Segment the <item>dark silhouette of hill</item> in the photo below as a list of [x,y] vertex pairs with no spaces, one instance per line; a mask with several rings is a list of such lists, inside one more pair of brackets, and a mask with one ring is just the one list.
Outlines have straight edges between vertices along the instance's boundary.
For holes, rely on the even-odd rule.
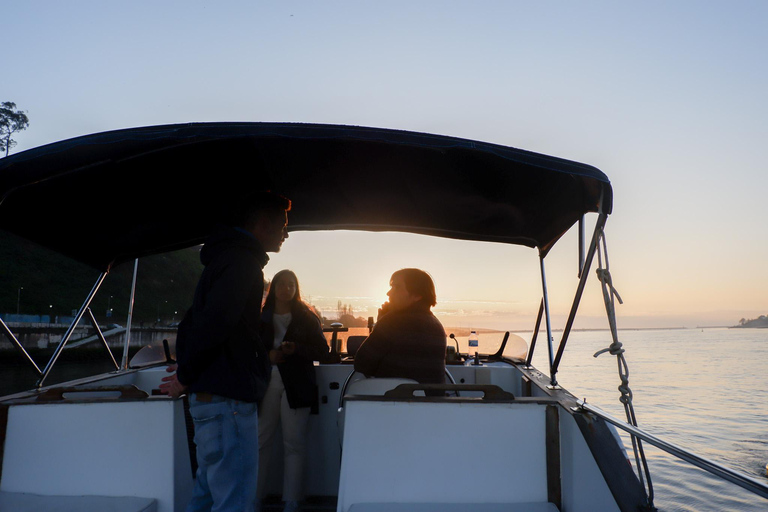
[[[80,308],[99,275],[97,270],[4,231],[0,231],[0,315],[16,314],[18,305],[20,314],[38,315],[70,316]],[[155,324],[159,317],[162,324],[179,321],[191,303],[196,285],[203,267],[199,260],[199,246],[174,252],[142,258],[138,266],[133,323]],[[130,262],[115,267],[108,275],[91,305],[91,309],[99,322],[124,324],[127,318],[134,264]],[[112,317],[106,316],[109,308],[113,310]],[[89,236],[86,231],[76,236]]]
[[768,328],[768,316],[762,315],[757,318],[753,319],[741,319],[738,326],[733,326],[739,328]]

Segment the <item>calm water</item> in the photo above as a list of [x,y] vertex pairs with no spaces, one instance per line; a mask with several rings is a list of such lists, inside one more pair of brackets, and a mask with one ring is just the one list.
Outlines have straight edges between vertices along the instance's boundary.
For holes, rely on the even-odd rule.
[[[686,329],[669,330],[621,331],[619,335],[630,370],[629,382],[639,426],[654,435],[768,484],[765,474],[768,453],[768,329]],[[721,481],[683,461],[645,443],[655,494],[655,505],[663,512],[692,511],[767,511],[768,501],[729,483]],[[621,419],[625,418],[623,406],[619,401],[619,380],[616,357],[606,353],[594,359],[593,354],[611,343],[609,331],[584,331],[571,334],[558,374],[558,382],[576,396],[583,398]],[[549,374],[545,335],[539,337],[533,363],[538,369]],[[488,334],[480,336],[480,344],[497,345],[501,336]],[[531,333],[519,333],[524,338],[530,341]],[[631,445],[627,437],[625,442],[631,454]],[[560,332],[553,335],[559,343]]]
[[[652,434],[766,483],[765,469],[768,457],[768,329],[689,329],[676,330],[620,331],[620,337],[630,369],[629,382],[640,427]],[[645,444],[655,491],[655,505],[663,512],[692,511],[767,511],[768,501],[727,482],[723,482],[681,460]],[[595,359],[593,353],[611,344],[609,331],[586,331],[572,333],[558,373],[558,382],[574,394],[623,419],[625,411],[619,401],[617,363],[615,357],[606,353]],[[49,383],[81,377],[99,371],[110,371],[108,360],[97,355],[97,361],[78,363],[65,361],[53,371]],[[34,386],[34,378],[27,372],[7,365],[0,370],[0,395]],[[545,337],[540,335],[533,363],[543,372],[549,373]],[[480,352],[495,352],[502,334],[480,334]],[[527,341],[531,333],[519,333]],[[555,338],[559,342],[560,333],[556,331]],[[625,444],[632,450],[627,437]],[[466,338],[458,337],[465,344]]]

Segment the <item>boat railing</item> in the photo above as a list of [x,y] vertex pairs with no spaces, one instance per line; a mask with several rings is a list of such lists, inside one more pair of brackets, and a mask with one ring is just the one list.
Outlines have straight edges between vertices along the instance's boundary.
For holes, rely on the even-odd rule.
[[[100,274],[97,280],[82,306],[78,311],[72,322],[60,341],[45,368],[42,372],[36,386],[40,390],[49,375],[64,348],[70,339],[80,321],[89,310],[90,304],[108,274],[106,271]],[[126,344],[128,343],[126,338]]]
[[21,343],[12,332],[6,323],[0,317],[0,330],[2,330],[8,339],[25,358],[29,364],[33,366],[38,376],[41,376],[43,373],[36,363],[25,349]]
[[65,347],[70,340],[81,320],[87,316],[98,338],[107,351],[116,371],[128,370],[128,357],[131,334],[131,325],[135,295],[138,258],[134,262],[133,277],[132,281],[128,317],[123,346],[122,362],[119,364],[115,358],[97,322],[90,309],[90,305],[110,271],[101,272],[87,297],[70,324],[53,353],[44,369],[40,369],[5,323],[0,318],[0,329],[35,369],[39,377],[35,388],[41,389]]
[[573,408],[574,412],[585,411],[597,416],[636,437],[655,446],[660,449],[716,476],[735,484],[764,498],[768,499],[768,485],[742,473],[695,454],[686,449],[652,435],[609,414],[598,407],[589,404],[584,400],[578,400],[578,406]]

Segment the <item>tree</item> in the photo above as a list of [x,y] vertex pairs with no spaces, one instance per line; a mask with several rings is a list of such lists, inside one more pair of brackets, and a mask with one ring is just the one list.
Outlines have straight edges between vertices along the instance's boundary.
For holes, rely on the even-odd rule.
[[16,104],[13,102],[3,102],[0,106],[0,151],[5,151],[5,156],[8,156],[10,149],[16,145],[16,141],[10,137],[14,132],[25,130],[29,124],[29,120],[25,112],[20,110],[16,110]]

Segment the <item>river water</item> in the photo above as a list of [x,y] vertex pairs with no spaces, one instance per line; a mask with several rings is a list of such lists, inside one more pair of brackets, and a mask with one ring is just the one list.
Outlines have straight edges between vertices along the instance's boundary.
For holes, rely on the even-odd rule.
[[[651,434],[768,484],[765,474],[768,453],[768,329],[699,329],[619,331],[630,370],[629,382],[639,426]],[[734,485],[721,480],[645,443],[655,494],[655,504],[661,512],[768,511],[768,501]],[[569,391],[619,418],[624,419],[624,409],[619,400],[619,380],[616,357],[606,353],[594,359],[593,354],[612,343],[609,331],[578,331],[572,333],[561,363],[557,382]],[[105,353],[95,352],[87,362],[75,362],[74,358],[64,357],[51,374],[49,384],[110,370],[110,363]],[[0,372],[0,396],[34,386],[34,375],[18,361],[4,362]],[[537,368],[548,374],[546,336],[540,334],[533,362]],[[499,333],[480,334],[480,353],[495,352],[503,335]],[[458,336],[462,351],[466,350],[466,337]],[[516,333],[530,341],[531,333]],[[631,454],[631,444],[626,436],[625,444]],[[561,332],[554,332],[555,341],[559,341]]]

